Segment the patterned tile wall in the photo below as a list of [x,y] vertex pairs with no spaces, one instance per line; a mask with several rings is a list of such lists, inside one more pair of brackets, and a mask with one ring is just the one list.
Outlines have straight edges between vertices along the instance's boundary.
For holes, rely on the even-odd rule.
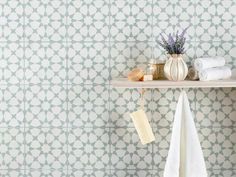
[[[136,66],[145,66],[151,58],[166,57],[155,41],[160,32],[169,32],[190,26],[188,33],[186,61],[189,63],[193,58],[208,55],[212,56],[219,55],[225,56],[232,69],[236,69],[236,0],[230,0],[92,0],[0,0],[0,176],[5,177],[156,177],[162,177],[165,161],[168,151],[174,112],[180,89],[149,89],[145,94],[145,109],[154,131],[156,137],[156,141],[145,146],[141,145],[136,132],[129,116],[129,112],[136,110],[139,105],[139,91],[135,89],[122,89],[112,88],[109,81],[113,78],[125,76],[129,70]],[[236,177],[236,89],[230,88],[210,89],[186,89],[188,94],[202,146],[209,174],[209,177]]]

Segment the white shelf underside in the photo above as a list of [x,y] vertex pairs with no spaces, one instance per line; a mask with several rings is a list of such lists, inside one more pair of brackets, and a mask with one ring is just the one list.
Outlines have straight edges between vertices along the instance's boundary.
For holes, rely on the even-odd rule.
[[211,81],[187,81],[189,80],[181,81],[171,81],[165,80],[147,81],[143,82],[139,81],[135,82],[133,81],[129,81],[129,80],[125,78],[122,78],[113,80],[112,81],[111,83],[113,87],[122,88],[208,88],[231,87],[236,87],[236,79],[223,80]]

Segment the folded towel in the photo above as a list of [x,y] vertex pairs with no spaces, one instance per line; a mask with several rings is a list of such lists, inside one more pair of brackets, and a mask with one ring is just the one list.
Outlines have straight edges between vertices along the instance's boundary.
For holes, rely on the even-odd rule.
[[202,81],[219,80],[224,79],[229,79],[231,77],[232,73],[230,68],[226,66],[222,66],[224,67],[209,68],[199,72],[199,79]]
[[207,177],[207,173],[204,159],[196,128],[194,122],[190,108],[188,99],[185,91],[182,91],[179,98],[177,105],[175,114],[170,145],[170,147],[165,167],[164,172],[164,177]]
[[188,73],[187,78],[189,80],[198,80],[199,79],[199,75],[197,70],[193,67],[189,67],[188,69]]
[[210,68],[224,66],[226,62],[225,59],[225,58],[217,56],[217,57],[202,58],[198,58],[193,61],[193,65],[194,67],[197,71],[201,71],[205,69]]

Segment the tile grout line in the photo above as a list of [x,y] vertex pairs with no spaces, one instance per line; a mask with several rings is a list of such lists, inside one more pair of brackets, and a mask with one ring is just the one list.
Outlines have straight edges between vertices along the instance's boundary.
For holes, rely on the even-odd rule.
[[112,122],[111,117],[111,108],[110,110],[111,106],[111,80],[112,76],[111,71],[111,6],[112,4],[111,0],[109,0],[108,3],[109,3],[108,6],[109,10],[108,14],[109,18],[109,25],[108,23],[109,27],[108,29],[109,31],[109,36],[108,38],[109,42],[108,46],[109,52],[109,84],[108,88],[109,90],[108,95],[109,93],[108,98],[109,99],[108,102],[109,103],[108,106],[109,111],[108,118],[109,134],[109,141],[108,139],[109,145],[109,159],[108,157],[109,161],[109,176],[112,177],[112,173],[111,168],[112,166],[111,159],[112,161],[111,156],[111,137],[112,131],[111,126]]
[[[0,44],[10,44],[14,43],[23,44],[23,43],[27,44],[38,43],[36,44],[43,43],[50,44],[54,43],[67,44],[65,43],[72,44],[81,43],[85,44],[96,43],[128,43],[155,43],[154,36],[152,35],[153,36],[153,40],[149,40],[141,41],[137,40],[133,41],[118,41],[113,40],[109,41],[110,40],[106,41],[68,41],[70,40],[64,41],[25,41],[0,41]],[[223,41],[217,40],[211,40],[207,41],[201,40],[197,40],[197,37],[194,36],[195,40],[186,40],[186,42],[191,43],[197,42],[210,43],[220,43],[224,42],[227,43],[231,42],[236,43],[236,40]]]
[[[81,128],[90,128],[88,129],[95,128],[103,129],[106,128],[104,129],[113,128],[111,129],[124,128],[133,129],[136,127],[128,126],[82,126],[84,127],[78,126],[68,126],[68,128],[74,129]],[[210,128],[214,129],[221,128],[236,128],[236,125],[224,126],[211,125],[209,126],[200,126],[202,125],[198,126],[197,124],[196,128]],[[37,129],[44,128],[42,129],[52,128],[59,129],[63,128],[66,129],[67,127],[67,126],[37,126],[38,127],[30,126],[25,126],[26,129],[30,128]],[[23,130],[24,126],[0,126],[0,128],[5,129],[9,128],[10,129],[17,129],[22,128]],[[169,125],[171,126],[152,126],[152,128],[170,128],[173,126]]]
[[[156,59],[154,57],[154,46],[155,46],[154,33],[153,34],[154,30],[154,0],[152,0],[151,4],[152,8],[151,17],[152,15],[151,20],[151,40],[153,41],[154,45],[152,44],[152,48],[151,59],[152,59],[156,61]],[[151,126],[153,130],[154,120],[154,103],[153,105],[154,100],[153,95],[154,97],[154,89],[151,89],[151,93],[152,107],[151,114],[152,112],[151,119],[151,124],[153,126]],[[152,150],[152,157],[151,155],[152,161],[152,172],[154,169],[154,143],[151,144]],[[154,134],[155,136],[155,132],[153,132]],[[151,176],[153,175],[152,173]]]
[[197,0],[194,0],[194,42],[193,40],[194,44],[194,58],[198,57],[196,55],[197,38],[197,32],[196,31],[197,21],[196,17],[197,17],[196,11],[197,5]]
[[[24,40],[26,41],[21,40],[19,41],[0,41],[0,44],[4,44],[17,43],[66,43],[66,41],[67,40],[57,41],[30,41]],[[135,43],[137,42],[141,43],[154,42],[156,41],[150,40],[122,40],[124,41],[116,40],[110,40],[111,43],[117,43],[115,42],[122,43]],[[109,40],[93,41],[87,41],[81,40],[76,41],[68,40],[67,42],[70,43],[109,43]],[[198,42],[204,42],[208,43],[215,42],[236,42],[236,40],[235,39],[229,40],[217,40],[211,39],[213,40],[195,40]],[[194,42],[194,40],[186,40],[186,42]]]
[[69,80],[69,64],[68,66],[69,58],[69,54],[68,33],[69,21],[68,23],[69,13],[68,15],[69,7],[69,0],[66,0],[66,16],[65,20],[66,20],[65,24],[66,28],[66,38],[65,36],[66,42],[65,46],[66,48],[66,80],[66,175],[67,177],[71,176],[69,174],[69,84],[68,86]]
[[[50,169],[62,171],[66,169],[64,168],[25,168],[28,170],[52,170]],[[126,168],[122,169],[118,168],[112,168],[112,170],[119,170],[117,171],[126,170],[146,170],[144,169],[148,170],[152,170],[150,167],[150,169],[148,168],[143,168],[145,169],[139,168]],[[222,170],[220,169],[227,170],[236,170],[236,168],[206,168],[209,170]],[[12,171],[17,170],[25,170],[22,168],[0,168],[0,172],[2,170],[8,170]],[[86,171],[93,170],[98,170],[100,169],[94,168],[74,168],[72,169],[81,170],[88,170]],[[107,170],[107,168],[101,168],[100,170]],[[156,168],[154,170],[158,170],[161,168]]]
[[[196,12],[197,0],[194,0],[194,56],[193,60],[194,59],[197,57],[196,54],[197,56],[196,52],[196,48],[197,44],[196,40],[197,36],[196,31],[196,24],[197,26],[196,22],[197,24],[196,19]],[[196,96],[197,94],[197,90],[198,89],[194,88],[194,120],[196,128],[198,127],[196,125],[197,121],[197,100]]]
[[63,83],[55,84],[52,83],[48,84],[30,84],[18,83],[12,84],[6,83],[8,84],[1,84],[0,82],[0,86],[20,86],[18,87],[23,86],[53,86],[51,85],[55,86],[53,85],[58,86],[67,86],[65,85],[72,86],[85,86],[83,87],[90,86],[108,86],[110,85],[105,83],[103,84],[67,84]]
[[25,34],[26,24],[25,17],[26,19],[26,2],[27,1],[23,0],[23,68],[24,66],[23,71],[23,84],[24,82],[23,89],[23,100],[24,104],[23,102],[24,111],[23,115],[24,117],[23,121],[24,127],[24,144],[23,142],[24,146],[24,175],[25,177],[27,176],[26,167],[27,166],[26,163],[26,143],[27,145],[26,140],[26,84],[25,86],[26,80],[26,55],[25,50],[26,52],[26,44],[25,42],[26,38]]

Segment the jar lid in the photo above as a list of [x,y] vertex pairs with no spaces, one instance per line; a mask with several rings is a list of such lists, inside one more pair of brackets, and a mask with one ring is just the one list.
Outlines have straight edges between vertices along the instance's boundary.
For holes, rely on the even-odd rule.
[[157,60],[156,58],[156,64],[161,64],[166,62],[166,59],[162,58],[158,58]]
[[154,59],[150,59],[149,65],[150,64],[156,64],[156,60]]

